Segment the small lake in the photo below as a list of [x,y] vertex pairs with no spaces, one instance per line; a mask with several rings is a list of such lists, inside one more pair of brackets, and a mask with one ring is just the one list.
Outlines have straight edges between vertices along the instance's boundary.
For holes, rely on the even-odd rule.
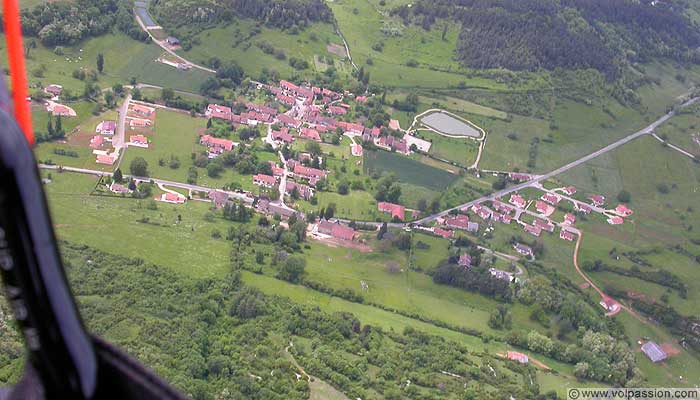
[[479,137],[481,136],[481,132],[470,125],[460,120],[442,112],[435,112],[421,118],[422,123],[435,130],[448,135],[458,136]]

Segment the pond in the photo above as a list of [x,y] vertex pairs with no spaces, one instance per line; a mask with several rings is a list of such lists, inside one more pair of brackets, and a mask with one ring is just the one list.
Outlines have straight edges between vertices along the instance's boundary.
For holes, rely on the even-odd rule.
[[431,128],[437,131],[449,135],[458,136],[481,137],[481,132],[469,124],[450,115],[442,112],[434,112],[422,118],[422,123]]

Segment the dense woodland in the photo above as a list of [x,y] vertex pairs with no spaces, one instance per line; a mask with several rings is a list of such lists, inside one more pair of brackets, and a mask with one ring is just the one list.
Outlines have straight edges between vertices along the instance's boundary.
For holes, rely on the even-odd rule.
[[332,13],[323,0],[225,0],[221,1],[209,0],[200,1],[186,0],[155,0],[150,2],[150,10],[160,24],[171,28],[190,25],[206,25],[221,22],[230,22],[235,16],[251,18],[273,27],[287,29],[297,29],[305,27],[308,23],[320,21],[331,22],[333,18]]
[[[165,268],[148,264],[141,260],[106,254],[84,246],[63,243],[62,248],[67,272],[87,326],[95,333],[115,343],[136,357],[194,399],[307,399],[310,389],[307,381],[296,376],[299,372],[290,355],[311,374],[335,386],[353,398],[370,398],[379,394],[387,399],[447,399],[539,398],[537,384],[530,384],[531,368],[512,362],[501,361],[488,354],[476,353],[456,343],[408,329],[400,333],[385,331],[363,324],[349,313],[326,314],[314,307],[295,305],[282,298],[265,296],[257,290],[243,285],[238,271],[234,270],[224,279],[193,280],[176,274]],[[7,307],[3,304],[0,308],[0,333],[4,334],[0,353],[0,384],[15,381],[21,373],[22,360],[19,339],[6,318]],[[285,349],[292,340],[294,344],[287,355]],[[448,376],[439,371],[448,371],[461,377]],[[490,365],[499,375],[494,377]]]
[[683,6],[674,2],[631,1],[564,0],[560,1],[513,0],[421,0],[410,6],[401,6],[392,11],[407,23],[416,23],[429,30],[437,19],[452,19],[462,24],[457,47],[457,56],[466,66],[474,68],[505,68],[513,70],[527,70],[563,68],[594,68],[609,77],[617,77],[626,61],[645,62],[654,57],[665,57],[679,61],[696,61],[700,58],[696,48],[700,42],[700,33],[684,12]]

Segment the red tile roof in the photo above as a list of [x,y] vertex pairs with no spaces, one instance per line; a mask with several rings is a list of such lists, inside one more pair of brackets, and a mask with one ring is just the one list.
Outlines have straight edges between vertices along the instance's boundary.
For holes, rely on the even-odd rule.
[[213,137],[209,135],[203,135],[200,139],[200,144],[204,145],[208,147],[218,147],[223,149],[226,151],[231,151],[235,145],[233,141],[225,139],[217,138]]
[[401,220],[405,220],[405,207],[400,205],[387,202],[378,202],[378,210],[384,212],[391,213],[392,219],[395,217]]

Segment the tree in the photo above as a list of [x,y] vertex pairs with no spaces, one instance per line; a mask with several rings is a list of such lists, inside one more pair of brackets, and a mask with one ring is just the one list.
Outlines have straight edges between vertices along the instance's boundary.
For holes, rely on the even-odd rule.
[[286,259],[286,260],[278,272],[277,277],[292,283],[297,283],[305,271],[306,263],[306,259],[301,256],[292,256]]
[[115,98],[114,93],[110,90],[109,90],[104,93],[104,99],[106,104],[108,108],[112,108],[115,104]]
[[118,168],[114,171],[112,178],[113,182],[120,183],[121,183],[123,179],[123,175],[121,170],[122,169]]
[[349,192],[349,186],[347,182],[342,182],[337,185],[337,190],[339,194],[343,195],[347,195]]
[[324,218],[328,220],[329,219],[333,218],[336,210],[336,204],[334,203],[329,203],[325,209]]
[[623,189],[624,190],[621,190],[617,196],[618,201],[622,203],[629,203],[631,200],[631,195],[628,191]]
[[148,163],[144,158],[140,157],[136,157],[130,164],[130,172],[132,176],[143,177],[148,176]]
[[223,170],[221,163],[217,162],[212,162],[207,165],[206,170],[207,168],[207,175],[212,178],[215,178],[219,176]]
[[142,94],[139,88],[134,88],[132,91],[132,98],[135,100],[141,100],[142,96]]
[[161,94],[161,99],[167,103],[169,101],[174,99],[175,97],[175,93],[173,89],[169,88],[163,88]]
[[104,69],[104,56],[102,53],[98,53],[96,62],[97,68],[100,73],[102,73]]

